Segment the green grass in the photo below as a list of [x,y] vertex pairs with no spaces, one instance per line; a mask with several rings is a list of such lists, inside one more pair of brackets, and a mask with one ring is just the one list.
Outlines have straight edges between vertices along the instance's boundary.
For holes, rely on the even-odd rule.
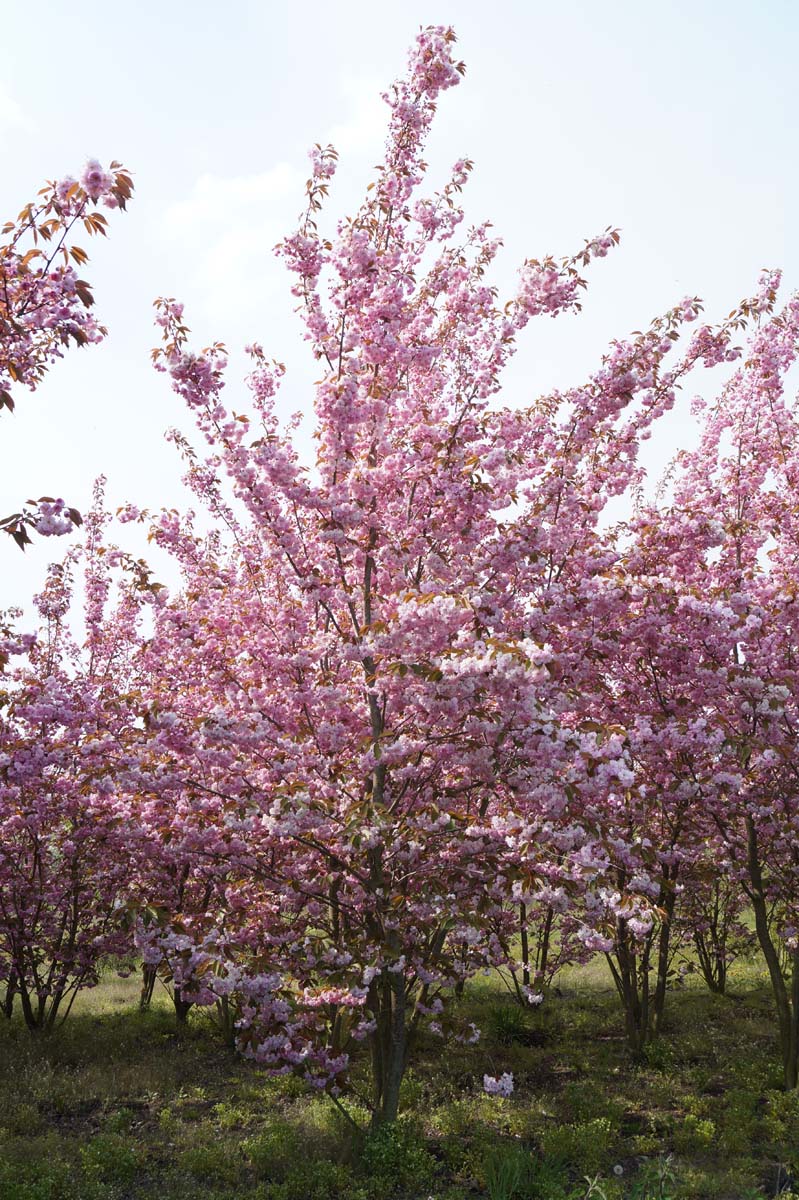
[[[186,1035],[177,1036],[167,997],[160,995],[149,1013],[137,1012],[138,981],[108,974],[98,988],[80,997],[63,1029],[49,1039],[33,1039],[17,1020],[0,1024],[0,1200],[353,1200],[463,1200],[467,1197],[518,1200],[685,1200],[690,1197],[744,1200],[772,1196],[799,1168],[799,1097],[780,1090],[774,1018],[765,978],[756,963],[736,964],[728,997],[712,997],[695,978],[670,996],[666,1031],[643,1064],[633,1065],[626,1052],[618,1003],[602,963],[562,974],[559,992],[537,1011],[521,1013],[492,977],[475,982],[462,1000],[466,1017],[484,1031],[478,1045],[443,1045],[432,1036],[423,1038],[404,1086],[405,1115],[397,1127],[361,1138],[327,1098],[309,1094],[293,1078],[274,1078],[225,1048],[206,1017],[193,1013]],[[513,1071],[516,1091],[510,1100],[493,1100],[482,1093],[482,1075]]]

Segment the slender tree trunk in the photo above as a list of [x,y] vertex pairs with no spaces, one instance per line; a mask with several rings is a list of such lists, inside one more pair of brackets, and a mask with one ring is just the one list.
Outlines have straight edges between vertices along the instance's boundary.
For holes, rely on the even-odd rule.
[[235,1017],[227,996],[221,996],[216,1003],[216,1007],[218,1022],[223,1035],[224,1042],[229,1047],[235,1046]]
[[38,1004],[34,1005],[31,995],[26,986],[23,983],[18,989],[23,1015],[27,1028],[33,1033],[38,1033],[42,1030],[44,1011],[41,999]]
[[706,932],[699,928],[694,932],[693,939],[700,970],[708,988],[712,993],[722,995],[726,992],[728,960],[728,942],[730,923],[718,881],[713,884],[713,897]]
[[522,977],[523,987],[529,989],[531,978],[529,959],[528,913],[526,903],[522,901],[519,906],[519,921],[522,964]]
[[384,971],[379,987],[379,1013],[376,1030],[372,1037],[373,1090],[374,1099],[372,1123],[374,1128],[396,1120],[399,1112],[400,1091],[407,1060],[409,1036],[404,976],[399,972]]
[[2,1003],[0,1007],[4,1016],[8,1019],[12,1018],[13,1012],[14,997],[17,991],[17,977],[16,972],[12,969],[6,982],[5,994]]
[[46,1033],[50,1033],[55,1027],[58,1014],[64,995],[63,986],[55,994],[51,994],[49,998],[50,1002],[49,1007],[46,1012],[46,1016],[43,1022],[43,1027]]
[[536,967],[536,977],[540,982],[543,989],[545,981],[551,942],[551,936],[554,917],[554,910],[551,904],[547,908],[540,944],[538,959]]
[[392,995],[391,1030],[389,1054],[384,1079],[383,1121],[395,1121],[399,1111],[400,1089],[406,1065],[407,1035],[405,986],[404,976],[399,973],[392,973],[391,987]]
[[[463,976],[455,983],[454,994],[457,1000],[461,1000],[463,998],[465,991],[465,979]],[[461,944],[461,960],[463,965],[465,966],[468,948],[465,942]]]
[[534,969],[531,971],[530,954],[529,912],[526,904],[522,901],[519,906],[519,932],[522,967],[521,982],[515,968],[511,973],[516,1000],[523,1007],[527,1007],[530,991],[534,985],[543,987],[547,969],[554,921],[554,911],[551,905],[547,907],[543,923],[538,929],[534,959]]
[[649,971],[651,947],[651,938],[642,943],[640,949],[630,935],[623,917],[617,921],[614,951],[605,954],[621,1001],[625,1020],[625,1031],[628,1047],[634,1058],[639,1058],[651,1037]]
[[190,1001],[185,1001],[182,997],[180,988],[174,987],[173,1000],[177,1023],[179,1030],[185,1029],[187,1025],[188,1014],[194,1003]]
[[717,962],[716,983],[715,992],[720,995],[726,995],[727,968],[725,958],[719,958]]
[[157,976],[157,967],[152,964],[142,963],[142,984],[139,1001],[139,1008],[141,1012],[149,1009],[153,994]]
[[792,953],[792,973],[790,993],[782,972],[778,950],[772,939],[768,919],[768,907],[765,890],[756,828],[752,819],[747,817],[747,862],[749,878],[749,893],[754,912],[757,937],[767,965],[777,1012],[785,1087],[789,1090],[796,1089],[799,1084],[799,949]]
[[[375,1017],[378,1024],[372,1039],[373,1092],[374,1100],[372,1123],[376,1126],[395,1121],[399,1111],[400,1088],[406,1067],[409,1041],[409,1025],[404,971],[384,967],[380,980],[374,980]],[[371,801],[377,809],[385,806],[386,764],[381,759],[381,738],[385,730],[384,713],[370,684],[376,674],[376,664],[369,654],[362,659],[367,685],[371,734],[376,762],[370,778]],[[378,903],[374,921],[374,934],[385,946],[389,963],[399,958],[400,946],[398,937],[382,911],[384,901],[376,898],[386,896],[388,887],[382,847],[377,845],[369,855],[369,882],[372,895]],[[377,530],[372,528],[369,535],[369,548],[364,569],[364,617],[366,626],[372,622],[372,582],[375,566],[371,551],[376,544]]]
[[709,990],[713,993],[721,995],[725,994],[727,973],[726,960],[723,948],[715,940],[712,935],[708,941],[701,932],[695,932],[694,937],[694,943],[701,973]]
[[373,1105],[373,1115],[372,1122],[374,1126],[378,1123],[377,1115],[380,1110],[383,1092],[383,1055],[382,1051],[383,1039],[381,1016],[376,1016],[377,1027],[370,1037],[371,1063],[372,1071]]
[[787,1058],[785,1066],[785,1080],[786,1088],[790,1090],[796,1089],[799,1085],[799,947],[792,952],[792,973],[791,988],[792,998],[791,1019]]
[[658,936],[658,952],[657,975],[652,1017],[652,1034],[657,1037],[661,1029],[665,1005],[668,980],[670,941],[677,895],[676,888],[678,869],[676,865],[671,871],[665,867],[661,890],[664,913]]

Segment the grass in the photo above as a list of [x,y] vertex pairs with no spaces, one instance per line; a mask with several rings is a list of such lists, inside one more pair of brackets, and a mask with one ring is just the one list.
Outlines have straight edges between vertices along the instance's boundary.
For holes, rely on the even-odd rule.
[[[473,983],[462,1004],[483,1033],[478,1045],[442,1045],[432,1036],[422,1041],[404,1086],[405,1115],[397,1127],[361,1139],[327,1098],[309,1095],[294,1078],[273,1078],[225,1048],[202,1013],[192,1017],[187,1034],[178,1037],[165,995],[145,1015],[137,1012],[138,981],[108,974],[99,987],[79,998],[65,1027],[50,1039],[34,1040],[17,1020],[0,1026],[0,1200],[329,1200],[464,1200],[476,1196],[499,1200],[682,1200],[690,1197],[744,1200],[774,1196],[799,1176],[799,1097],[781,1091],[774,1019],[766,981],[756,963],[737,963],[727,997],[711,996],[695,977],[669,997],[668,1027],[643,1064],[633,1065],[626,1054],[619,1006],[601,962],[561,975],[559,993],[535,1012],[521,1013],[491,977]],[[482,1075],[513,1071],[516,1091],[508,1101],[483,1095]]]

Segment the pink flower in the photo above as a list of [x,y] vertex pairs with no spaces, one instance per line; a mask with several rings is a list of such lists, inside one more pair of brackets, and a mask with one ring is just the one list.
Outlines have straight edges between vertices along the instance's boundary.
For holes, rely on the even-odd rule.
[[96,159],[91,159],[87,163],[81,178],[81,184],[90,198],[95,201],[110,191],[114,184],[114,177],[103,169],[100,163]]
[[44,501],[40,502],[35,527],[38,533],[44,536],[62,535],[71,531],[73,524],[71,517],[66,513],[63,499],[59,499],[51,503]]
[[58,201],[62,204],[66,203],[68,198],[68,194],[71,188],[75,186],[77,182],[72,176],[66,176],[56,184],[56,194]]

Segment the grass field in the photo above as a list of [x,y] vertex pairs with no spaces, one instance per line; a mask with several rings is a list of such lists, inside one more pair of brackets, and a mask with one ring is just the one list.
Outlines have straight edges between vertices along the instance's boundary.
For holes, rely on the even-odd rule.
[[[489,1198],[493,1200],[564,1200],[568,1198],[667,1200],[692,1197],[749,1198],[774,1196],[799,1170],[799,1097],[781,1091],[772,1005],[760,967],[751,962],[734,968],[729,997],[710,996],[694,976],[670,997],[668,1029],[641,1065],[631,1064],[625,1050],[619,1007],[600,963],[562,975],[559,993],[538,1010],[523,1014],[490,978],[471,986],[462,1003],[483,1033],[476,1046],[452,1045],[430,1038],[421,1044],[405,1084],[405,1115],[397,1126],[372,1137],[359,1136],[327,1097],[309,1095],[298,1080],[271,1077],[225,1047],[203,1013],[193,1014],[187,1034],[177,1037],[169,999],[163,992],[149,1013],[137,1012],[138,981],[107,974],[99,987],[79,998],[66,1025],[48,1040],[35,1041],[17,1020],[0,1024],[0,1200],[336,1200]],[[513,1071],[516,1093],[505,1101],[482,1093],[482,1075]],[[351,1114],[365,1124],[365,1113],[350,1105]]]

